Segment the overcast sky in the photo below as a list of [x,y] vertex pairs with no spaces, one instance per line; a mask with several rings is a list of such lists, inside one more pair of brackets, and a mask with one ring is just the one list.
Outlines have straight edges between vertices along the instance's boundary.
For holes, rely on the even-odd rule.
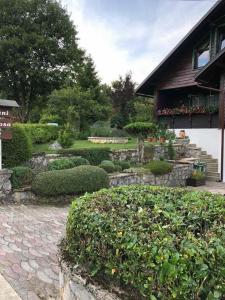
[[94,60],[99,76],[103,82],[109,83],[127,72],[131,71],[134,79],[138,84],[142,81],[179,41],[207,11],[217,0],[197,0],[193,1],[187,0],[103,0],[61,0],[62,4],[66,6],[79,32],[80,46],[86,49],[91,55]]

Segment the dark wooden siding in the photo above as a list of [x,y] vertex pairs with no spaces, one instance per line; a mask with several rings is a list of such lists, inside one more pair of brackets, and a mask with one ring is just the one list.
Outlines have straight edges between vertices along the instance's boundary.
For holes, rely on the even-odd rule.
[[161,90],[162,89],[166,89],[183,87],[187,86],[196,85],[196,83],[194,80],[195,75],[198,71],[193,69],[192,62],[193,50],[194,49],[190,48],[181,54],[175,59],[172,61],[163,75],[161,75],[160,79],[157,84],[157,89]]

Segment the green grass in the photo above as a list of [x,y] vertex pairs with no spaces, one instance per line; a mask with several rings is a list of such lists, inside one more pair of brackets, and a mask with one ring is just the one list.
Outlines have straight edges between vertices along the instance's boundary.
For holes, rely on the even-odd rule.
[[[127,144],[96,144],[86,140],[76,140],[71,148],[75,148],[73,149],[80,148],[88,148],[93,147],[95,148],[110,147],[111,150],[130,149],[135,149],[137,146],[137,141],[135,138],[131,139],[130,139]],[[49,150],[49,145],[51,144],[47,143],[49,144],[37,144],[33,145],[33,153],[38,153],[43,152],[50,153],[54,153],[57,151],[51,150]]]

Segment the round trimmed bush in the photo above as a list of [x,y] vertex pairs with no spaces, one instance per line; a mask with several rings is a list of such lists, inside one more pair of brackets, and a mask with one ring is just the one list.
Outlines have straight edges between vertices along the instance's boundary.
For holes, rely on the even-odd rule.
[[18,166],[11,169],[13,172],[10,179],[13,189],[20,188],[27,185],[31,185],[32,180],[33,178],[33,174],[32,170],[28,167],[24,166]]
[[173,169],[173,165],[165,161],[159,160],[151,160],[146,166],[145,164],[145,168],[149,169],[151,172],[152,173],[156,176],[164,175],[170,173]]
[[126,161],[114,161],[114,163],[116,166],[120,166],[122,170],[129,169],[131,166],[130,162]]
[[72,169],[60,170],[49,171],[40,173],[35,177],[32,183],[32,189],[34,193],[38,195],[49,196],[61,195],[78,194],[86,192],[91,192],[96,191],[102,188],[105,188],[109,186],[109,181],[107,173],[102,169],[98,167],[86,165],[84,166],[79,166]]
[[115,166],[113,162],[109,160],[106,160],[102,161],[100,165],[98,166],[103,169],[108,173],[112,173],[116,171],[116,170]]
[[89,165],[88,159],[87,161],[86,159],[79,157],[72,157],[74,158],[58,159],[53,161],[48,164],[48,170],[60,170],[73,168],[77,166],[84,165]]
[[104,282],[120,286],[127,294],[127,299],[175,299],[179,300],[194,299],[222,299],[225,293],[224,276],[225,266],[224,199],[223,195],[199,192],[193,192],[179,188],[167,188],[138,185],[103,190],[93,194],[87,194],[74,201],[70,209],[67,223],[65,240],[62,244],[62,256],[70,262],[71,267],[78,264],[91,276],[100,281],[104,277]]
[[32,147],[31,140],[29,136],[25,131],[22,125],[18,124],[14,124],[11,129],[12,133],[12,139],[10,140],[3,140],[3,163],[4,167],[14,167],[19,165],[25,162],[31,158],[32,152]]

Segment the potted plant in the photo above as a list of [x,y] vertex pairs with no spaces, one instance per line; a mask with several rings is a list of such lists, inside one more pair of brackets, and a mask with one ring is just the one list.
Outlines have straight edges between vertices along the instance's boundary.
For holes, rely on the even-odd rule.
[[205,173],[201,171],[195,171],[197,170],[193,171],[191,177],[187,179],[186,185],[187,184],[189,186],[193,186],[195,187],[205,185],[206,178]]

